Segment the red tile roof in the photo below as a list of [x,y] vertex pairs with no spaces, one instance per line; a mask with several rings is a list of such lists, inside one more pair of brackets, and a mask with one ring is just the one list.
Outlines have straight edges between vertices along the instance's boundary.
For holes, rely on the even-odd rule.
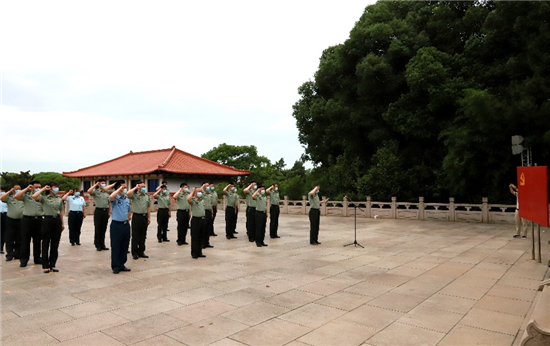
[[245,170],[240,170],[205,159],[188,153],[178,149],[174,147],[167,149],[139,152],[132,152],[117,158],[101,163],[70,172],[63,172],[63,176],[72,177],[121,176],[147,174],[157,172],[163,172],[179,174],[235,176],[249,175],[251,171]]

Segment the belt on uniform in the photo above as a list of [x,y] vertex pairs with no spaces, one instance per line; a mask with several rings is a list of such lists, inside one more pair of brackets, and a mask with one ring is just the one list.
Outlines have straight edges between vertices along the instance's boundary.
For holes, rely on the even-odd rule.
[[82,213],[82,211],[71,210],[68,212],[81,213]]
[[233,208],[234,210],[234,207],[232,206],[226,206],[226,208]]
[[207,212],[211,213],[213,211],[209,210],[205,210],[205,214]]
[[188,209],[176,209],[179,211],[183,211],[187,212],[190,210]]
[[205,219],[205,217],[203,216],[201,217],[197,216],[193,216],[193,218],[198,219]]
[[98,210],[106,211],[110,208],[100,208],[96,207],[96,210]]
[[146,213],[138,213],[134,212],[133,215],[141,216],[145,216],[148,214]]
[[122,224],[126,224],[129,222],[127,221],[122,221],[112,220],[112,222]]
[[168,208],[157,208],[160,210],[168,210]]
[[55,218],[53,219],[58,218],[59,218],[59,215],[54,216],[50,215],[44,215],[44,218]]
[[256,212],[263,213],[265,213],[265,211],[256,210]]
[[319,210],[319,208],[309,208],[312,210]]
[[24,218],[29,218],[38,219],[40,218],[41,220],[42,216],[35,216],[23,215]]
[[7,214],[7,212],[1,212],[0,214]]

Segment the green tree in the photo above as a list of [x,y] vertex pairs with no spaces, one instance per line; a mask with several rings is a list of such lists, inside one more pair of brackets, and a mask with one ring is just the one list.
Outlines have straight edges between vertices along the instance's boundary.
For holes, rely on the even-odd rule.
[[21,171],[20,173],[6,172],[2,172],[1,176],[2,180],[1,182],[2,186],[11,187],[15,185],[19,185],[23,188],[29,185],[33,179],[33,175],[30,174],[30,171],[24,171],[26,172]]
[[55,182],[59,184],[60,191],[66,191],[75,188],[79,188],[80,184],[79,179],[77,178],[64,177],[62,174],[55,172],[41,172],[34,175],[34,179],[40,181],[43,186],[51,182]]

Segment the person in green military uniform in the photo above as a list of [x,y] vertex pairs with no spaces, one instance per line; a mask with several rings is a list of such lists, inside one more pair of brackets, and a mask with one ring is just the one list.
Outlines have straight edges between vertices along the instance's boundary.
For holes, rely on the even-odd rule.
[[266,191],[264,186],[260,186],[260,187],[252,196],[256,203],[255,214],[255,225],[256,229],[255,236],[255,240],[257,247],[268,246],[265,242],[265,237],[267,214],[267,200]]
[[139,258],[150,258],[145,254],[146,244],[145,246],[148,225],[150,224],[150,198],[147,192],[145,185],[142,181],[139,181],[134,188],[130,189],[127,193],[127,197],[131,200],[131,205],[133,212],[131,223],[131,251],[132,257],[135,261]]
[[319,198],[319,194],[320,186],[318,185],[313,188],[308,194],[308,198],[310,206],[309,216],[310,222],[310,245],[318,245],[322,244],[318,241],[319,228],[320,218],[320,205],[326,202],[326,200],[320,201]]
[[215,220],[217,213],[217,207],[218,195],[216,191],[215,192],[215,187],[213,183],[211,181],[209,185],[210,189],[212,206],[212,226],[210,232],[210,236],[217,236],[217,235],[214,230],[214,226]]
[[226,239],[234,239],[238,237],[234,236],[236,221],[235,222],[238,204],[238,195],[235,193],[236,189],[232,184],[228,184],[223,190],[223,194],[225,194],[227,199],[226,200],[225,218],[226,226]]
[[255,215],[256,207],[256,201],[251,197],[257,189],[257,185],[255,181],[252,181],[243,191],[246,197],[246,203],[247,207],[246,216],[246,223],[247,235],[250,242],[254,242],[255,232],[256,232],[255,221],[256,213]]
[[200,257],[207,257],[202,252],[202,239],[206,234],[205,211],[203,189],[202,187],[193,188],[187,199],[191,209],[192,218],[191,219],[191,255],[194,260]]
[[95,205],[94,216],[94,244],[97,251],[108,250],[110,249],[105,246],[105,239],[108,223],[111,213],[111,204],[109,198],[110,192],[107,188],[105,179],[99,179],[95,184],[88,189],[88,194],[93,196]]
[[168,225],[169,219],[171,216],[171,197],[166,185],[162,185],[152,196],[157,200],[158,205],[157,218],[158,227],[157,230],[157,238],[159,243],[171,241],[167,237]]
[[202,243],[203,248],[213,248],[209,241],[209,238],[212,232],[213,224],[212,211],[212,207],[214,203],[213,200],[213,196],[211,192],[210,185],[209,183],[203,183],[202,187],[204,192],[203,195],[205,211],[205,215],[206,231],[203,236]]
[[278,184],[272,184],[266,191],[270,197],[270,210],[269,208],[270,216],[270,238],[280,238],[278,234],[278,227],[280,211],[280,205],[279,207],[280,199],[278,189]]
[[[42,205],[44,218],[42,222],[41,232],[42,242],[42,266],[44,273],[55,272],[60,271],[56,268],[56,264],[58,257],[58,251],[61,234],[64,229],[63,215],[64,207],[64,200],[58,195],[59,191],[59,183],[51,182],[32,195],[33,199]],[[47,192],[43,196],[42,192]]]
[[5,195],[0,196],[0,200],[7,204],[6,236],[6,261],[11,261],[14,259],[19,259],[20,255],[21,239],[21,220],[23,217],[23,202],[15,199],[14,195],[18,193],[21,189],[20,185],[15,185],[4,194]]
[[177,241],[177,245],[187,245],[186,239],[187,233],[190,217],[190,206],[187,198],[190,192],[189,187],[186,183],[180,183],[180,189],[173,195],[177,205],[177,230],[178,236]]
[[41,189],[41,183],[38,181],[33,181],[26,188],[15,194],[14,198],[19,201],[23,201],[23,217],[21,223],[21,238],[20,263],[20,267],[26,267],[30,257],[30,243],[32,238],[33,246],[33,255],[35,264],[42,264],[40,255],[41,251],[41,232],[43,216],[43,209],[42,204],[33,199],[32,195]]

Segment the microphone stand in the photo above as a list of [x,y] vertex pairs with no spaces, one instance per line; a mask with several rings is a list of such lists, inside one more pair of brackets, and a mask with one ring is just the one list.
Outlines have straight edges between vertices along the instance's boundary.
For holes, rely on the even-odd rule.
[[356,205],[358,204],[346,198],[349,202],[352,202],[354,209],[355,228],[354,237],[354,241],[355,242],[344,245],[344,247],[354,245],[354,247],[358,246],[362,248],[364,248],[362,245],[357,242],[357,209],[364,211],[359,207]]

